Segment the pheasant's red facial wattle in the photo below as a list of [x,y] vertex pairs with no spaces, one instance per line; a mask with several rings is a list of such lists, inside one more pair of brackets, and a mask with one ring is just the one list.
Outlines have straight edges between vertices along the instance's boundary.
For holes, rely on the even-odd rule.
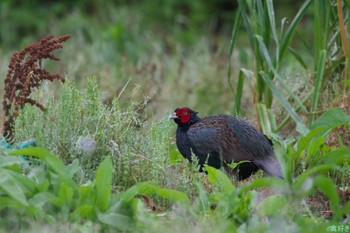
[[176,115],[178,116],[181,122],[182,123],[186,123],[190,120],[191,116],[191,111],[189,109],[185,108],[181,108],[176,111]]

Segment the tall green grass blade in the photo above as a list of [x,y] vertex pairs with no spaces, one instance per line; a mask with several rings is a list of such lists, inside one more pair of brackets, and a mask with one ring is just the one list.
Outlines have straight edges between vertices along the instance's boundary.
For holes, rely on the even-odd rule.
[[235,42],[239,31],[239,27],[241,23],[241,12],[239,11],[237,11],[232,32],[230,46],[229,53],[228,66],[227,81],[230,88],[233,94],[235,93],[231,81],[231,61],[233,53],[233,50],[235,46]]
[[[290,120],[291,119],[290,115],[287,115],[277,127],[276,125],[275,132],[279,132]],[[309,95],[306,95],[302,101],[302,103],[304,103],[308,100],[311,95],[311,93],[307,94]],[[298,104],[295,108],[295,112],[298,112],[301,108],[300,104],[299,106]]]
[[239,6],[239,11],[241,12],[243,21],[245,25],[247,32],[249,40],[252,49],[253,48],[255,47],[254,44],[255,44],[254,39],[254,33],[251,24],[250,25],[249,15],[246,9],[248,8],[247,3],[248,5],[247,1],[243,0],[238,0]]
[[[261,36],[257,35],[256,38],[258,42],[259,49],[262,55],[265,59],[270,71],[272,72],[282,86],[288,93],[297,103],[306,113],[307,111],[307,110],[300,99],[285,85],[282,79],[278,73],[276,68],[273,66],[272,61],[270,57],[269,53],[263,41]],[[266,106],[269,107],[271,106]]]
[[241,69],[238,76],[238,80],[235,94],[234,105],[233,115],[236,116],[237,116],[240,114],[240,110],[241,102],[243,91],[244,79],[244,75],[247,76],[248,71],[243,69]]
[[265,104],[258,103],[257,106],[257,111],[259,118],[262,129],[262,130],[266,135],[269,132],[274,132],[274,130],[272,129],[270,121],[268,116],[268,112],[267,108]]
[[315,48],[315,52],[314,61],[318,61],[320,55],[319,51],[323,50],[327,48],[327,43],[329,31],[329,17],[330,1],[326,0],[317,0],[319,1],[314,1],[314,14],[315,18],[314,23],[314,34]]
[[299,63],[305,70],[309,70],[307,69],[309,68],[307,64],[303,58],[303,56],[299,53],[297,53],[294,49],[290,48],[289,49],[289,50]]
[[266,1],[268,16],[269,16],[269,20],[271,27],[272,35],[274,39],[275,43],[276,51],[276,58],[275,63],[276,65],[279,64],[279,56],[278,58],[279,50],[279,40],[277,34],[275,19],[275,11],[273,6],[273,2],[272,0],[268,0]]
[[[326,62],[326,54],[327,54],[326,50],[321,50],[323,51],[320,51],[319,61],[318,61],[316,70],[316,75],[313,93],[311,105],[311,112],[314,112],[317,108],[318,103],[320,94],[322,81],[324,73]],[[313,122],[315,117],[316,116],[312,115],[309,121],[309,125],[310,127]]]
[[95,188],[96,186],[96,204],[98,208],[102,211],[105,211],[108,207],[110,200],[111,194],[112,172],[113,169],[112,164],[112,160],[110,156],[106,157],[99,166],[96,173]]
[[308,8],[312,2],[315,2],[312,0],[309,0],[305,1],[292,21],[290,25],[284,35],[281,41],[280,46],[279,61],[281,62],[286,54],[295,32],[296,32],[296,28],[298,24],[303,17],[307,11]]
[[261,70],[260,74],[263,79],[272,92],[277,98],[289,114],[294,121],[302,128],[306,128],[306,127],[299,116],[298,116],[293,108],[287,100],[280,91],[274,84],[271,79],[267,76],[267,74],[262,71]]

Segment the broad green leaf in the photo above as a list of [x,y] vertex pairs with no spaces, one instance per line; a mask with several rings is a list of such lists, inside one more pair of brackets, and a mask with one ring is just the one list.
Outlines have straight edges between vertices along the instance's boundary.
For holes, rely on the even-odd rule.
[[158,196],[162,197],[163,198],[172,202],[177,203],[189,204],[190,202],[190,201],[186,194],[182,192],[176,190],[170,189],[165,189],[160,188],[157,192]]
[[320,175],[319,175],[314,178],[314,182],[315,186],[317,186],[319,190],[323,193],[329,198],[332,209],[337,218],[341,217],[337,214],[338,210],[340,210],[340,201],[337,190],[337,186],[336,185],[332,179],[328,177]]
[[281,195],[272,195],[261,201],[257,207],[257,211],[260,216],[262,217],[274,215],[280,215],[283,213],[281,213],[287,204],[288,203],[285,197]]
[[210,202],[209,198],[208,193],[201,183],[197,181],[196,183],[195,181],[195,185],[198,192],[199,206],[201,211],[205,212],[209,210],[210,208]]
[[178,161],[183,161],[185,159],[179,152],[175,147],[171,147],[169,150],[170,160],[169,158],[169,163],[172,164],[176,164],[180,162]]
[[321,127],[324,128],[324,133],[328,132],[336,127],[343,125],[350,126],[350,116],[345,113],[341,108],[335,108],[324,113],[319,117],[317,119],[310,127],[310,129],[313,129]]
[[306,179],[316,174],[321,173],[327,172],[331,170],[336,168],[336,165],[334,164],[328,164],[324,165],[320,165],[313,167],[309,169],[305,172],[298,176],[293,185],[294,189],[297,190],[301,189],[301,188],[304,183]]
[[335,149],[325,154],[321,160],[323,163],[328,164],[337,164],[341,165],[345,163],[350,163],[350,151],[348,148],[344,147],[345,148],[341,148]]
[[47,163],[50,169],[52,170],[62,178],[60,179],[64,179],[65,182],[72,186],[74,186],[75,185],[72,179],[70,179],[67,173],[66,167],[60,159],[54,155],[49,151],[43,148],[39,147],[27,147],[29,148],[25,148],[13,151],[10,152],[9,155],[23,155],[36,157],[42,160]]
[[280,189],[282,188],[282,189],[286,188],[287,182],[281,179],[270,177],[265,177],[263,178],[257,179],[253,181],[250,183],[245,184],[239,188],[239,192],[243,195],[249,191],[249,190],[264,187],[272,187]]
[[312,140],[318,136],[321,131],[322,133],[323,128],[316,128],[308,132],[308,134],[298,140],[297,145],[296,151],[295,154],[299,155],[301,152],[307,148],[311,140]]
[[24,209],[22,204],[20,202],[9,196],[4,196],[0,197],[0,210],[5,209],[3,208],[20,209]]
[[18,157],[8,156],[0,156],[0,167],[6,167],[14,165],[19,165],[23,163],[24,162],[22,158]]
[[159,189],[157,186],[153,185],[148,182],[140,182],[142,183],[138,183],[127,190],[117,195],[117,197],[123,200],[124,201],[128,201],[132,200],[135,196],[140,194],[148,196],[155,194]]
[[307,150],[309,155],[312,156],[318,153],[323,145],[324,145],[325,141],[324,137],[320,136],[315,138],[308,144],[308,146]]
[[27,206],[28,204],[25,194],[25,191],[20,183],[12,176],[9,170],[2,168],[0,168],[0,189],[2,190],[10,197],[14,200],[17,201],[24,206]]
[[68,164],[66,167],[68,176],[71,178],[73,178],[74,175],[80,168],[79,160],[78,159],[74,159],[72,163]]
[[60,197],[61,198],[63,203],[67,206],[70,207],[72,204],[74,192],[75,191],[66,184],[67,183],[61,182],[58,193],[58,197]]
[[134,224],[131,217],[118,213],[99,213],[97,214],[99,221],[100,221],[105,224],[109,225],[121,231],[126,231],[130,230],[131,226],[135,225]]
[[208,180],[213,184],[219,187],[222,192],[228,195],[229,194],[235,189],[235,188],[232,182],[226,175],[226,174],[219,170],[207,165],[205,165],[206,170],[208,173]]
[[79,221],[77,220],[83,219],[94,220],[95,216],[96,218],[96,214],[95,207],[92,205],[82,205],[75,209],[71,215],[71,218],[75,221]]
[[12,176],[16,183],[20,185],[22,189],[26,194],[31,195],[34,193],[37,188],[37,184],[32,180],[28,178],[28,177],[24,175],[11,170],[8,170],[8,174]]
[[46,203],[52,203],[53,199],[54,201],[56,197],[54,194],[47,192],[41,192],[35,195],[27,201],[29,202],[29,203],[38,208],[42,208]]
[[95,204],[96,197],[96,193],[94,187],[91,185],[83,185],[78,188],[79,195],[79,199],[80,205],[87,205]]
[[106,157],[103,161],[98,167],[96,174],[95,184],[96,190],[96,204],[98,208],[102,211],[105,211],[108,207],[110,200],[111,193],[112,173],[113,168],[112,165],[112,160],[110,156]]

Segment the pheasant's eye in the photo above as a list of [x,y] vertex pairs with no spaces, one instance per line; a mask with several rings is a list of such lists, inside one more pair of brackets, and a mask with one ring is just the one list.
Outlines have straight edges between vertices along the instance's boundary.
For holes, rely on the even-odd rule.
[[184,112],[183,115],[186,116],[188,115],[188,112]]

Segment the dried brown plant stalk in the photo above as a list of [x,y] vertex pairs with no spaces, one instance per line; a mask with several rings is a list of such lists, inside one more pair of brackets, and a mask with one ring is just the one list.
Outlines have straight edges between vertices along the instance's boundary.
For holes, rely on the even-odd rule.
[[65,79],[59,74],[53,74],[41,67],[41,63],[43,59],[48,59],[56,61],[60,60],[59,58],[52,54],[53,51],[63,47],[62,43],[70,38],[70,35],[64,35],[57,38],[51,35],[40,39],[39,42],[32,44],[19,52],[15,51],[13,54],[9,65],[4,87],[5,87],[4,98],[2,105],[3,105],[3,120],[2,133],[6,140],[10,143],[13,141],[14,133],[14,126],[15,120],[19,113],[19,110],[24,107],[24,105],[28,103],[37,106],[39,109],[44,110],[44,106],[30,97],[30,95],[34,89],[39,87],[43,80],[53,81],[57,79],[64,83]]

